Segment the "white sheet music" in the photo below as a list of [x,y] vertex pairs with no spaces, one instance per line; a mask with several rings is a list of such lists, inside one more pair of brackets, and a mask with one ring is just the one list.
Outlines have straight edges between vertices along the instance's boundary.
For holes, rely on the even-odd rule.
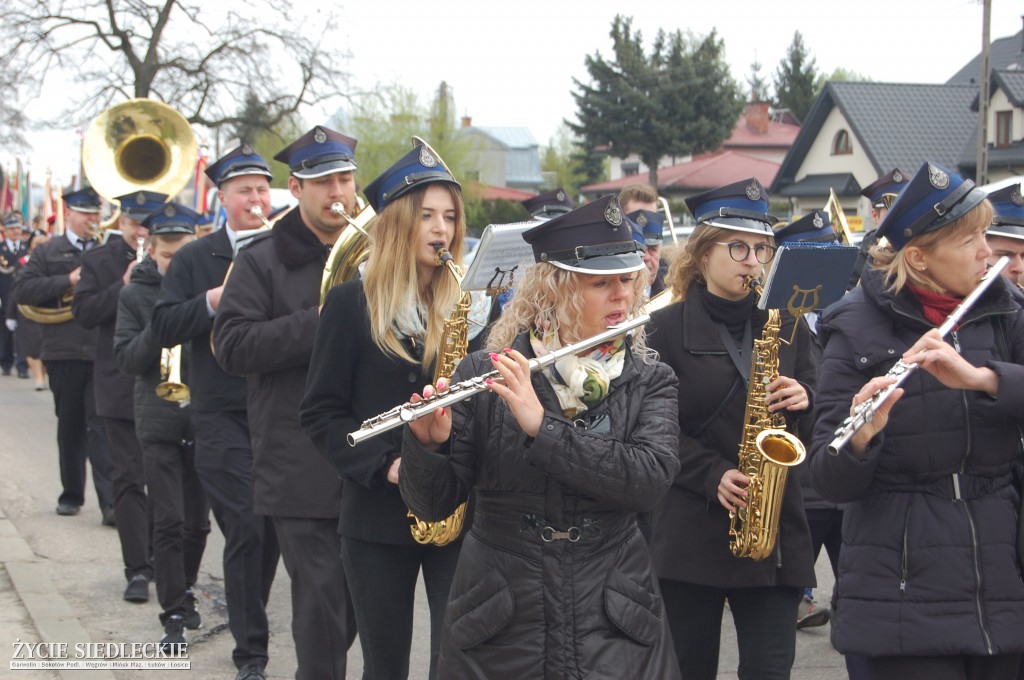
[[462,283],[463,290],[471,291],[502,288],[512,284],[515,276],[526,266],[533,262],[533,249],[522,238],[523,232],[542,223],[537,221],[529,221],[506,224],[493,224],[486,227],[471,264]]

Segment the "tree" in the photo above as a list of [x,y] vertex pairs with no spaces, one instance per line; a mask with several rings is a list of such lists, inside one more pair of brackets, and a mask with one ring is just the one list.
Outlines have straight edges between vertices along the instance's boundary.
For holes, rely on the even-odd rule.
[[615,16],[610,33],[613,44],[613,58],[607,61],[598,53],[584,60],[591,82],[586,84],[574,79],[578,123],[567,123],[590,153],[602,150],[621,159],[635,152],[649,169],[649,182],[656,186],[658,160],[664,156],[683,156],[715,149],[728,137],[743,106],[740,91],[724,60],[724,45],[714,31],[703,39],[690,34],[658,32],[649,54],[645,53],[641,33],[633,31],[631,18]]
[[756,57],[750,66],[750,73],[746,79],[750,92],[749,99],[753,102],[762,101],[766,102],[769,101],[768,83],[761,74],[762,65]]
[[809,57],[800,32],[796,31],[792,42],[787,51],[786,57],[781,60],[775,74],[776,106],[788,109],[799,119],[803,121],[815,100],[817,73],[815,59]]
[[837,67],[830,75],[822,73],[818,75],[815,85],[815,98],[828,82],[873,82],[871,78],[857,72],[840,67]]
[[[583,154],[578,142],[573,137],[568,125],[563,123],[558,128],[546,147],[542,149],[541,170],[550,177],[549,188],[561,187],[573,198],[577,197],[581,185],[603,179],[603,175],[597,178],[587,176],[586,168],[582,160]],[[602,163],[601,168],[602,174],[604,169]]]
[[326,45],[335,23],[329,14],[318,18],[319,34],[310,31],[311,21],[297,17],[287,0],[251,0],[237,10],[221,8],[214,4],[177,0],[119,2],[115,0],[8,0],[0,12],[0,91],[12,89],[17,95],[4,101],[5,110],[21,111],[20,102],[38,95],[49,79],[63,79],[76,85],[63,90],[65,107],[51,123],[66,126],[82,124],[113,103],[132,97],[151,97],[177,108],[190,122],[213,128],[242,124],[244,111],[248,116],[244,124],[269,130],[303,106],[344,92],[345,75],[338,68],[342,55]]

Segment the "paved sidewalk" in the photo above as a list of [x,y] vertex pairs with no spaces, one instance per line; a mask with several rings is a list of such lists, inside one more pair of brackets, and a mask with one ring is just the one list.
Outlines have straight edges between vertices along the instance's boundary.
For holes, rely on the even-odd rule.
[[[221,558],[224,541],[214,525],[197,587],[204,628],[188,634],[191,671],[30,671],[9,669],[15,642],[98,643],[154,642],[162,635],[154,587],[148,604],[125,603],[121,598],[125,583],[116,532],[100,525],[100,515],[91,486],[81,515],[61,518],[54,513],[59,484],[52,393],[32,391],[32,381],[0,376],[0,415],[4,436],[0,443],[0,644],[0,680],[133,680],[152,677],[233,680],[235,671],[229,657],[233,644],[226,626]],[[294,677],[295,661],[290,629],[290,603],[288,577],[281,562],[269,605],[271,642],[268,678],[283,680]],[[847,676],[840,656],[830,647],[827,626],[799,632],[794,680],[838,680]],[[418,601],[410,680],[426,680],[429,657],[428,615],[421,587]],[[720,678],[735,678],[735,634],[730,617],[724,617]],[[821,600],[826,601],[833,581],[824,555],[818,565]],[[349,655],[349,678],[361,678],[362,666],[357,641]]]

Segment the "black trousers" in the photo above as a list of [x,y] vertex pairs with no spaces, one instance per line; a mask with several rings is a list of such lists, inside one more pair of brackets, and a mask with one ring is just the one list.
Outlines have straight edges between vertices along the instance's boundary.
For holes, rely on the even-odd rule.
[[415,590],[419,572],[422,567],[431,620],[431,656],[429,679],[435,680],[440,638],[448,598],[458,559],[461,541],[444,547],[415,545],[411,546],[368,542],[342,536],[341,541],[341,554],[354,606],[364,665],[363,680],[405,680],[409,673],[409,658],[412,639]]
[[229,626],[236,644],[231,657],[238,669],[250,663],[267,663],[269,630],[265,611],[280,554],[271,519],[253,513],[252,455],[247,418],[245,411],[219,412],[192,412],[192,419],[195,436],[195,468],[206,494],[215,519],[225,539],[223,566]]
[[93,482],[101,507],[113,507],[112,476],[110,456],[106,443],[102,419],[96,413],[92,377],[92,362],[73,360],[45,361],[58,420],[57,433],[61,481],[63,490],[57,502],[80,506],[84,505],[85,495],[86,461],[91,462]]
[[292,630],[297,662],[296,680],[345,680],[348,650],[356,637],[356,620],[340,555],[340,541],[337,531],[337,518],[319,519],[273,517],[273,521],[283,560],[291,581],[292,615]]
[[739,652],[739,680],[788,680],[795,657],[797,607],[803,591],[799,588],[782,586],[741,588],[720,588],[660,579],[661,590],[683,680],[715,680],[718,670],[721,628],[724,606],[727,598],[736,629]]
[[16,334],[8,329],[2,317],[0,320],[0,368],[6,371],[10,370],[12,366],[16,365],[18,373],[22,374],[28,371],[28,365],[25,356],[19,351]]
[[152,513],[146,495],[146,475],[142,449],[137,438],[134,421],[116,418],[103,418],[111,457],[113,503],[116,515],[116,526],[120,541],[126,579],[130,580],[134,575],[143,575],[152,580],[154,572],[150,558],[152,533],[151,526]]
[[868,662],[872,680],[904,680],[914,678],[926,678],[930,680],[1012,680],[1016,677],[1022,661],[1022,654],[1005,654],[993,656],[975,656],[965,655],[910,657],[869,657]]
[[187,602],[186,591],[195,584],[210,530],[209,511],[206,496],[194,467],[194,448],[191,442],[178,444],[150,443],[143,445],[145,468],[153,511],[154,535],[153,541],[157,596],[163,611],[160,616],[162,624],[171,614],[185,614]]

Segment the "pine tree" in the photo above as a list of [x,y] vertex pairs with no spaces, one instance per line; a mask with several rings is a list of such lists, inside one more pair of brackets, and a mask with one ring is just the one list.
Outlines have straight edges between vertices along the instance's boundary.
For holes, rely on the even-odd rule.
[[781,60],[775,74],[776,106],[789,109],[801,122],[808,113],[815,99],[817,74],[815,59],[810,58],[800,32],[796,31],[785,58]]

